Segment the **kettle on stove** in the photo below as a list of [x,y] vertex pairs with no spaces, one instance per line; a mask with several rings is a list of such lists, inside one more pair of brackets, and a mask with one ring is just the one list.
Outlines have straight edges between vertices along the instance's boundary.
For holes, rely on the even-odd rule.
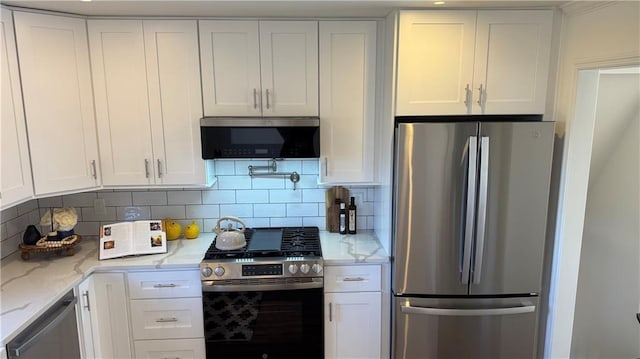
[[[246,226],[244,222],[236,217],[227,216],[219,218],[213,231],[217,234],[215,241],[215,247],[221,250],[233,250],[243,248],[246,244],[244,233]],[[224,229],[221,225],[224,220],[230,221]],[[232,221],[237,222],[240,226],[240,228],[234,228]]]

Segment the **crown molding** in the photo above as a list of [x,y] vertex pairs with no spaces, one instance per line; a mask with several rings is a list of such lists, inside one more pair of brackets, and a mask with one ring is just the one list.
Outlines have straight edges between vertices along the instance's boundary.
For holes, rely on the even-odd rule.
[[599,9],[607,7],[612,5],[616,3],[616,1],[571,1],[566,3],[559,6],[562,12],[570,16],[578,15],[595,11]]

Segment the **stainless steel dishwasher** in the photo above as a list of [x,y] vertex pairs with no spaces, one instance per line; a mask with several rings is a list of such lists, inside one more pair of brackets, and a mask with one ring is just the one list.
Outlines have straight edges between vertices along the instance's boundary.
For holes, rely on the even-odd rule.
[[62,359],[81,358],[80,351],[75,306],[78,301],[71,290],[53,305],[33,323],[26,328],[15,338],[7,344],[7,350],[8,358],[32,359],[39,358],[58,358]]

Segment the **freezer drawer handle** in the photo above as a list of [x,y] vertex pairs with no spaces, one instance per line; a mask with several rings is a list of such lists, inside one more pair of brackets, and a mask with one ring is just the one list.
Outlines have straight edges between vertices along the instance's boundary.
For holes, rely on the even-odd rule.
[[535,312],[535,306],[531,305],[527,306],[522,306],[502,308],[474,309],[449,309],[426,307],[414,307],[407,303],[401,305],[401,312],[408,314],[439,315],[437,316],[488,316],[501,315],[520,314]]
[[343,280],[345,282],[356,282],[365,281],[366,279],[362,277],[344,277]]

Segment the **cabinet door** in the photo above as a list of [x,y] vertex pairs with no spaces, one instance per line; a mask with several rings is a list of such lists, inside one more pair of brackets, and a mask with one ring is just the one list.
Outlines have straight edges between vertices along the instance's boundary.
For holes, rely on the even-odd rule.
[[94,188],[98,186],[98,153],[90,73],[88,46],[86,32],[86,23],[84,19],[30,13],[14,12],[17,44],[22,80],[25,112],[26,116],[35,192],[38,195],[56,192]]
[[260,21],[260,50],[262,89],[262,111],[264,116],[318,116],[318,23],[314,21]]
[[1,109],[1,149],[0,208],[6,208],[27,199],[33,197],[33,189],[26,131],[18,66],[12,17],[12,12],[4,9],[1,13],[0,32],[1,59],[0,59],[1,71],[0,75],[2,96]]
[[472,87],[476,17],[476,11],[410,11],[400,13],[397,94],[396,115],[418,115],[465,114],[469,112],[470,92]]
[[104,185],[145,185],[154,183],[153,170],[153,157],[149,117],[149,108],[142,21],[138,20],[89,20],[88,25],[97,123],[103,181]]
[[88,296],[88,302],[92,327],[92,331],[95,357],[102,358],[132,358],[128,308],[128,301],[126,293],[124,273],[95,273],[91,275]]
[[320,75],[321,157],[323,161],[320,172],[321,182],[372,182],[374,177],[373,143],[374,139],[376,48],[376,23],[372,21],[327,21],[320,23]]
[[151,124],[156,171],[156,184],[205,184],[205,163],[201,155],[200,129],[199,122],[202,115],[202,95],[201,91],[197,25],[196,21],[169,20],[148,21],[144,20],[144,32]]
[[381,358],[380,342],[381,338],[381,292],[357,292],[353,293],[325,293],[325,358]]
[[91,292],[91,287],[92,277],[90,276],[84,280],[78,285],[78,289],[75,296],[78,298],[77,311],[79,327],[81,352],[83,358],[96,358],[95,349],[93,338],[93,334],[91,318],[91,304],[89,296]]
[[[528,11],[478,11],[476,46],[475,55],[473,112],[490,114],[537,113],[544,113],[551,41],[552,11]],[[482,98],[478,97],[482,86]]]
[[206,116],[257,116],[261,114],[260,99],[260,70],[258,22],[254,21],[227,21],[207,20],[199,21],[200,41],[200,53],[202,69],[202,81],[204,105],[204,112]]
[[205,358],[205,344],[204,339],[174,339],[170,340],[143,340],[135,342],[135,358],[142,359],[165,359],[169,358],[192,359],[198,359]]

